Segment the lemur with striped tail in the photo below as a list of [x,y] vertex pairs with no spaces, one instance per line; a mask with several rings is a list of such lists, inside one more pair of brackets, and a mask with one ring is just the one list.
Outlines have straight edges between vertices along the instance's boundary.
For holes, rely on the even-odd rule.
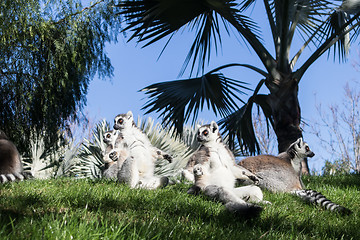
[[307,143],[305,143],[301,137],[289,146],[286,152],[281,153],[277,156],[267,155],[260,155],[246,158],[239,162],[239,165],[249,170],[259,178],[259,186],[264,189],[267,189],[272,192],[288,192],[293,194],[308,202],[316,204],[326,209],[344,214],[348,214],[352,212],[344,207],[332,202],[320,193],[313,190],[305,190],[305,187],[301,179],[301,170],[302,166],[301,163],[304,158],[311,157],[315,155],[310,149]]

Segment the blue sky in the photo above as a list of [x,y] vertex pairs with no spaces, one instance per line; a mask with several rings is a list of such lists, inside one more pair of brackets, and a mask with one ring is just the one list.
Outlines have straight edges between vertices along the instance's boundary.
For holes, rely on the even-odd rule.
[[[137,91],[153,83],[178,79],[178,75],[193,39],[193,34],[186,31],[176,34],[176,36],[159,59],[158,58],[165,41],[159,42],[142,49],[135,41],[128,43],[126,37],[120,36],[118,43],[107,45],[106,50],[114,68],[114,76],[110,79],[105,81],[95,78],[90,84],[87,99],[87,106],[85,110],[93,122],[105,119],[111,122],[118,113],[124,113],[131,109],[135,116],[143,116],[145,111],[140,109],[146,102],[145,94]],[[318,119],[315,101],[320,102],[325,107],[330,104],[340,103],[344,95],[343,87],[346,83],[358,78],[358,73],[353,66],[354,62],[360,60],[357,45],[353,45],[347,62],[339,64],[337,60],[333,61],[332,56],[327,60],[327,53],[311,66],[301,80],[299,88],[299,98],[303,120],[309,124]],[[210,63],[205,72],[222,65],[230,63],[247,63],[262,67],[255,53],[251,52],[242,41],[235,38],[233,32],[230,37],[224,36],[222,49],[216,56],[214,51]],[[315,137],[305,129],[304,137],[317,156],[309,161],[310,168],[320,171],[324,163],[320,156],[327,154],[320,147]],[[222,72],[226,75],[249,83],[250,88],[254,89],[261,76],[243,68],[234,68],[233,70]],[[253,17],[257,20],[260,26],[266,26],[266,19],[262,18],[261,8],[257,7],[252,12]],[[221,116],[215,117],[209,110],[200,114],[199,118],[207,122],[220,120]],[[263,32],[264,41],[269,44],[273,43],[267,39],[268,34]],[[308,49],[302,59],[306,59],[313,49]],[[151,117],[156,118],[157,114],[150,114]],[[182,78],[187,78],[189,74],[185,74]],[[247,95],[242,98],[247,101]],[[295,46],[294,50],[299,50]]]

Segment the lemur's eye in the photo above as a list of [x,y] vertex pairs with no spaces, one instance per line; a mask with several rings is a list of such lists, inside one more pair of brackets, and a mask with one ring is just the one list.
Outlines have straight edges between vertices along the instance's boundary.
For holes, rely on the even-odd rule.
[[209,130],[204,130],[203,132],[204,136],[207,136],[209,132],[207,131]]
[[122,118],[118,120],[118,123],[121,124],[123,123],[123,119]]
[[310,151],[310,150],[309,146],[306,146],[305,149],[306,151]]
[[106,137],[106,138],[110,138],[111,136],[111,134],[107,134]]

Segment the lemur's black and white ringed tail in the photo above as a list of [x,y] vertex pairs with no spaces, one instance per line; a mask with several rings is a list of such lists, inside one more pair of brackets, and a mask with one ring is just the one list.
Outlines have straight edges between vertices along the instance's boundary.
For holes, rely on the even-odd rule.
[[308,189],[306,190],[298,190],[292,191],[293,194],[298,196],[302,199],[309,203],[317,205],[327,210],[334,211],[332,212],[337,212],[343,215],[348,215],[352,213],[353,212],[349,209],[335,203],[328,199],[323,195],[315,190]]

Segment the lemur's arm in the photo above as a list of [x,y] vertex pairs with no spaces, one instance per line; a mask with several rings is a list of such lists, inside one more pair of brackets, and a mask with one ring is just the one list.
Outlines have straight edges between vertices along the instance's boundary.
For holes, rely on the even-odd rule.
[[173,158],[172,157],[171,155],[159,149],[154,147],[153,150],[154,150],[154,154],[156,159],[164,159],[168,161],[170,163],[171,163]]
[[259,181],[259,178],[254,174],[245,168],[241,166],[237,165],[233,165],[232,170],[233,173],[236,179],[244,180],[248,180],[249,179],[255,183],[256,185]]

